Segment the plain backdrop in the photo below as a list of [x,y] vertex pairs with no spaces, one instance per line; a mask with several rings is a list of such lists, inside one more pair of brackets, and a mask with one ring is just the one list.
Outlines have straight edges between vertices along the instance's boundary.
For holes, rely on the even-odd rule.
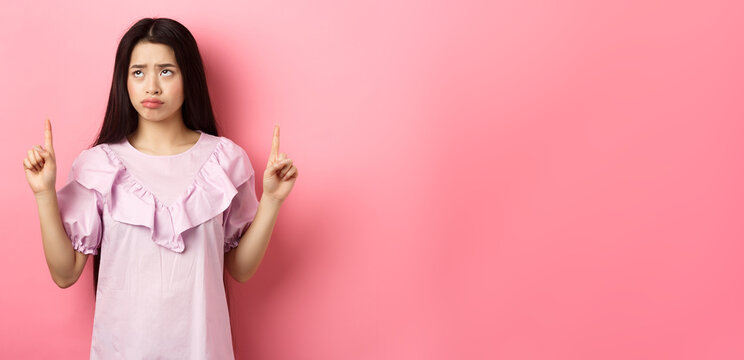
[[210,93],[222,133],[245,148],[260,174],[265,169],[274,123],[281,125],[281,147],[300,170],[296,185],[281,209],[267,254],[255,276],[243,285],[230,279],[231,313],[237,359],[744,359],[744,242],[743,102],[744,8],[738,1],[445,1],[441,0],[185,2],[181,1],[65,2],[3,1],[0,10],[0,167],[0,218],[3,238],[0,256],[0,357],[10,359],[87,359],[94,312],[91,260],[77,284],[62,290],[52,282],[43,253],[36,203],[24,176],[22,162],[27,150],[43,141],[44,117],[52,119],[58,160],[57,189],[63,187],[73,158],[95,140],[107,103],[116,45],[127,28],[142,17],[171,17],[183,23],[195,35],[204,60]]

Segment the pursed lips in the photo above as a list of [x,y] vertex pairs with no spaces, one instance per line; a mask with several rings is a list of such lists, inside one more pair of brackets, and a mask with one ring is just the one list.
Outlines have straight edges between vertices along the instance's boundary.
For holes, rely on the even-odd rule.
[[154,99],[146,99],[141,102],[141,103],[143,107],[151,109],[157,109],[161,107],[163,103],[164,102]]

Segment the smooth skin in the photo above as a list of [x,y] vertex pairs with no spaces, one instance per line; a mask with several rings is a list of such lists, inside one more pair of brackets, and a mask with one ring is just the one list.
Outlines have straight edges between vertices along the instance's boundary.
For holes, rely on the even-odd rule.
[[[198,138],[198,133],[185,127],[181,115],[183,96],[182,78],[172,50],[168,45],[141,42],[133,49],[128,78],[128,89],[131,102],[139,114],[138,130],[128,136],[130,143],[139,150],[154,155],[168,155],[180,153],[191,147]],[[87,261],[88,255],[74,250],[71,242],[64,229],[59,211],[55,186],[56,182],[56,157],[54,152],[51,122],[45,119],[44,146],[36,145],[28,151],[23,163],[26,178],[37,202],[44,252],[52,279],[61,288],[66,288],[75,283],[81,274]],[[225,254],[225,267],[234,279],[244,283],[255,273],[265,253],[281,206],[293,187],[298,175],[298,170],[286,153],[279,152],[279,126],[275,124],[271,150],[263,178],[263,191],[254,220],[242,237],[238,246]],[[140,103],[143,98],[157,98],[164,102],[163,106],[157,109],[146,108]],[[157,66],[168,63],[172,66]]]

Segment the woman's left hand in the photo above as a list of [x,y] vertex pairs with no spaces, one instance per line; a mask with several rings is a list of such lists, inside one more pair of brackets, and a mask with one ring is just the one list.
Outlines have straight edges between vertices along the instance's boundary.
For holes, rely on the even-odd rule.
[[272,146],[272,148],[264,175],[263,184],[263,195],[268,196],[275,200],[282,202],[288,195],[294,185],[298,175],[298,172],[291,159],[288,158],[286,153],[279,153],[279,125],[275,125]]

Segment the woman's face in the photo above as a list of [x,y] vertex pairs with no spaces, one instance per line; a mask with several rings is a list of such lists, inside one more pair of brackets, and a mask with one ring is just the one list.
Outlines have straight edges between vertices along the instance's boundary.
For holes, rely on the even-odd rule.
[[[158,121],[169,120],[181,116],[181,107],[183,103],[183,82],[181,73],[175,58],[175,54],[170,46],[156,43],[141,42],[134,46],[128,69],[127,85],[130,101],[139,114],[140,120]],[[147,102],[147,100],[155,100],[155,102]]]

